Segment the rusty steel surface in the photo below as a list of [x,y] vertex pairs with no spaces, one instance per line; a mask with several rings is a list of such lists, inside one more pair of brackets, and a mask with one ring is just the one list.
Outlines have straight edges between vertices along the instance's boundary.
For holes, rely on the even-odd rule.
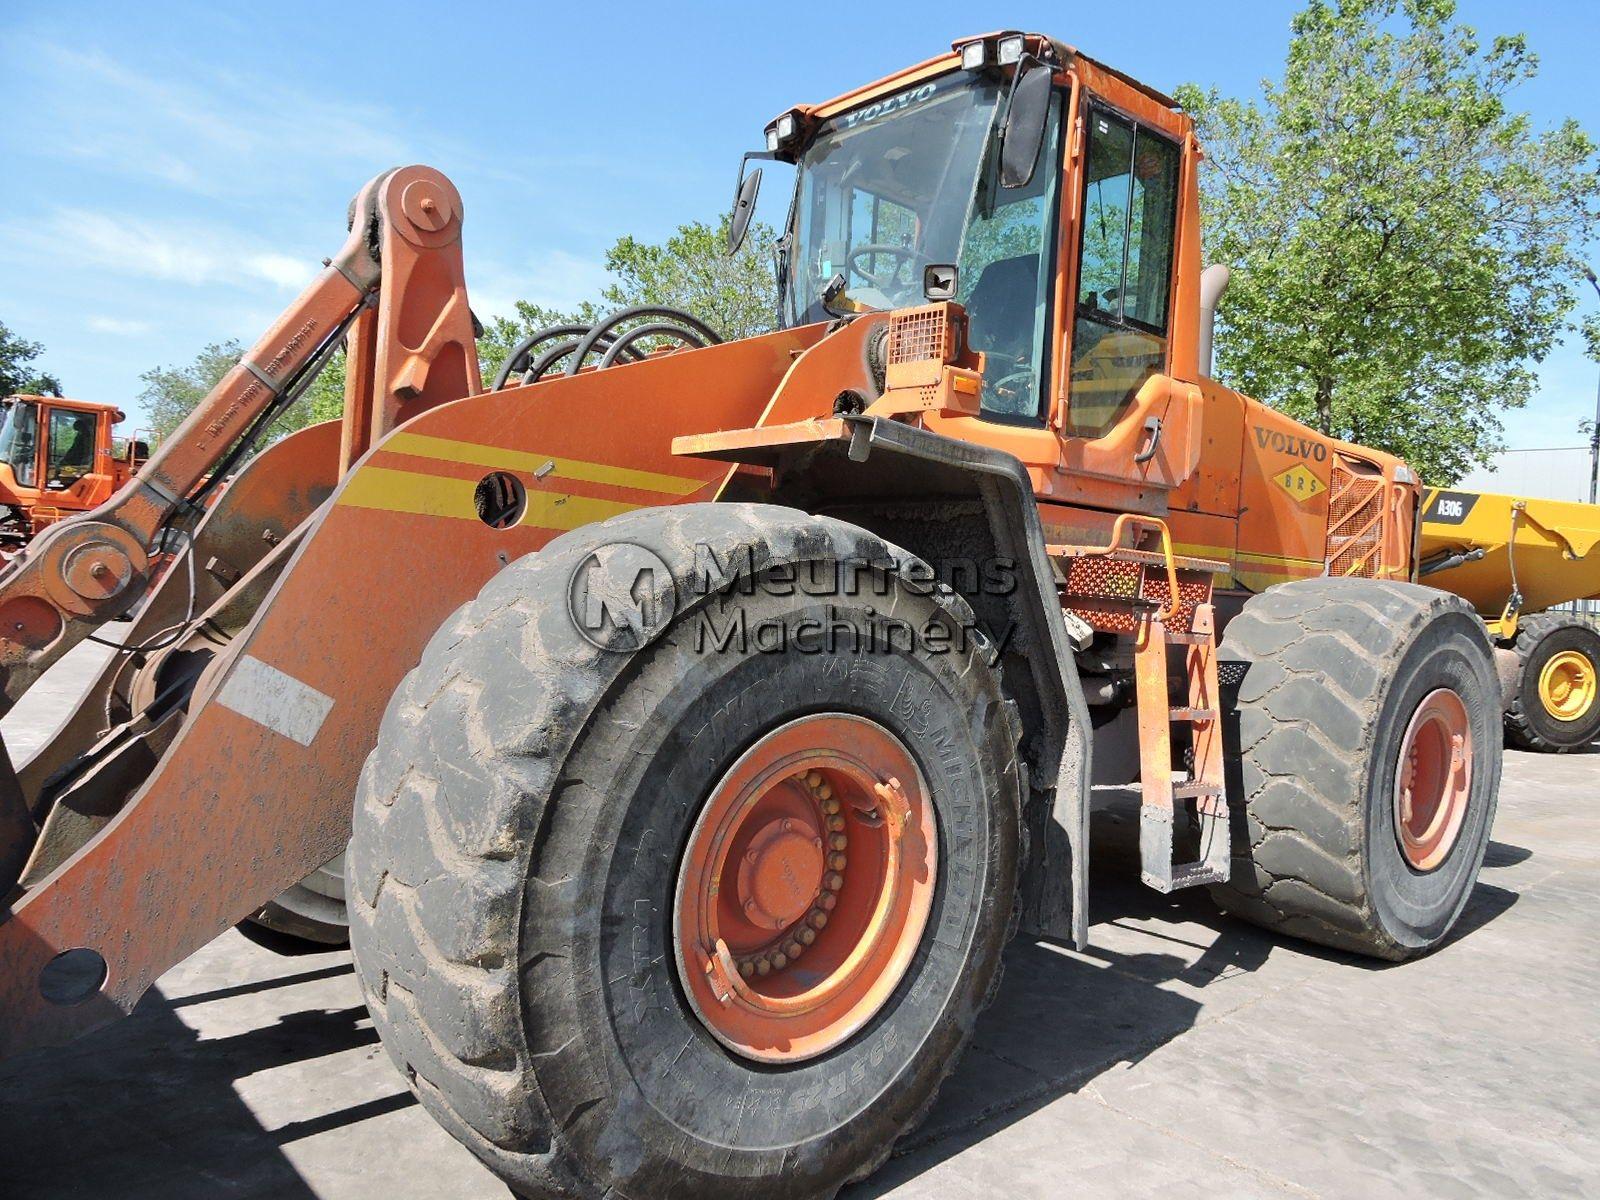
[[880,1010],[908,969],[931,911],[938,866],[937,830],[931,798],[914,759],[899,739],[877,722],[844,713],[824,713],[792,721],[760,739],[739,758],[709,797],[684,850],[674,911],[674,946],[681,983],[693,1009],[714,1037],[736,1053],[761,1062],[792,1063],[817,1057],[847,1040]]

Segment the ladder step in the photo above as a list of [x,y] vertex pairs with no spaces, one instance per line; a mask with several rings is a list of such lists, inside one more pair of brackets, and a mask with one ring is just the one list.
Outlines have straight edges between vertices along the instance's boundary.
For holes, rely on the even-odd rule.
[[1166,640],[1171,644],[1194,646],[1212,646],[1216,640],[1213,635],[1205,633],[1186,633],[1168,630],[1165,634]]
[[1217,710],[1213,708],[1183,707],[1174,707],[1170,710],[1172,722],[1186,722],[1203,723],[1216,721],[1219,715]]
[[1184,799],[1217,796],[1222,796],[1224,788],[1222,784],[1202,781],[1185,781],[1187,782],[1172,784],[1172,795],[1174,799]]

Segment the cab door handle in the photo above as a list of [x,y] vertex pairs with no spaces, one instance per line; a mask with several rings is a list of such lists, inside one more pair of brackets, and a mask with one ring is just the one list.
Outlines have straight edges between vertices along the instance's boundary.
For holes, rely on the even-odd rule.
[[1135,464],[1142,464],[1152,460],[1158,450],[1162,429],[1162,423],[1159,417],[1151,416],[1146,418],[1144,425],[1145,440],[1141,448],[1135,455],[1133,460]]

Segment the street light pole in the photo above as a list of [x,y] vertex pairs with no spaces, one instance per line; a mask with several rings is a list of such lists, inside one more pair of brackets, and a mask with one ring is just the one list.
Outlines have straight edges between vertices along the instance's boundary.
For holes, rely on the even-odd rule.
[[[1591,432],[1590,444],[1591,456],[1591,465],[1588,500],[1593,505],[1597,500],[1597,484],[1600,484],[1600,380],[1597,380],[1595,422]],[[1584,266],[1584,275],[1600,296],[1600,282],[1592,268]]]

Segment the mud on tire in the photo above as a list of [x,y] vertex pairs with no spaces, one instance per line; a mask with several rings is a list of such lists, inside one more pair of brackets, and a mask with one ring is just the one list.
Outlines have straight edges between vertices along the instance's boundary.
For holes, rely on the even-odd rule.
[[[1413,584],[1359,579],[1316,579],[1283,584],[1251,599],[1227,627],[1219,655],[1228,720],[1229,796],[1233,806],[1234,853],[1230,883],[1210,889],[1221,908],[1259,924],[1318,943],[1395,961],[1430,950],[1443,940],[1467,901],[1488,841],[1502,763],[1497,684],[1485,629],[1464,600]],[[1428,871],[1416,870],[1401,851],[1393,798],[1400,750],[1407,726],[1423,698],[1444,687],[1462,698],[1471,724],[1471,784],[1464,817],[1447,857]]]
[[[1019,722],[978,642],[964,653],[708,654],[696,650],[689,610],[637,654],[602,652],[577,634],[566,607],[568,579],[596,547],[621,540],[651,548],[682,582],[697,544],[727,555],[749,546],[758,573],[792,563],[861,560],[891,564],[892,596],[870,602],[915,622],[971,623],[963,602],[945,590],[909,591],[897,575],[910,556],[852,525],[765,505],[695,505],[633,513],[572,533],[504,570],[438,632],[393,698],[360,784],[347,876],[353,950],[366,1000],[384,1045],[426,1108],[518,1192],[535,1197],[822,1197],[873,1169],[924,1111],[967,1040],[996,979],[1016,883],[1020,792],[1015,759]],[[745,745],[792,718],[817,711],[850,711],[890,727],[919,761],[931,793],[940,846],[939,882],[928,924],[907,972],[883,1008],[849,1041],[818,1058],[779,1068],[738,1057],[719,1044],[686,1005],[671,938],[673,891],[682,847],[705,795]],[[749,619],[788,625],[829,605],[843,621],[865,622],[860,599],[758,593],[733,600]]]

